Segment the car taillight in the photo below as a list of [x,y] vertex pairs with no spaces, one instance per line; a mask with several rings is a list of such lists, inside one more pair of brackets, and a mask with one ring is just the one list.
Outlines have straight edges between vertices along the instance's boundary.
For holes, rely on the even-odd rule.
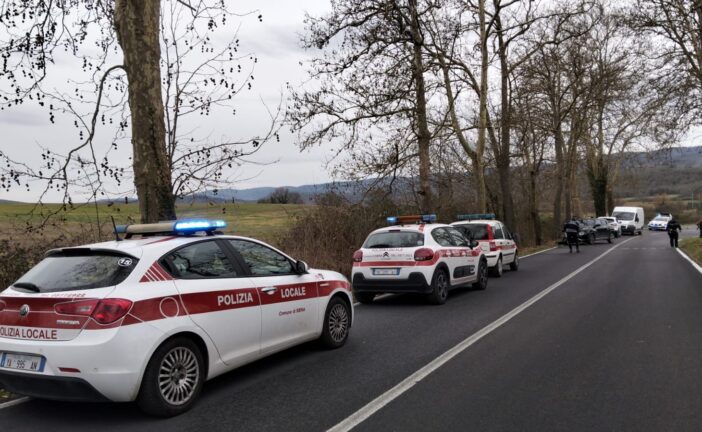
[[426,248],[422,248],[417,250],[416,250],[414,254],[414,260],[417,261],[427,261],[433,259],[434,255],[434,251],[430,249]]
[[491,225],[488,224],[486,227],[488,240],[494,240],[494,236],[493,231]]
[[363,258],[363,254],[362,250],[357,250],[353,255],[353,261],[356,262],[361,262]]
[[95,299],[56,304],[54,308],[57,313],[62,314],[88,316],[92,318],[97,322],[101,324],[110,324],[124,317],[129,311],[132,305],[131,300],[121,299],[114,299],[110,298],[101,300]]
[[497,245],[495,241],[489,241],[490,251],[493,252],[498,250],[498,249]]

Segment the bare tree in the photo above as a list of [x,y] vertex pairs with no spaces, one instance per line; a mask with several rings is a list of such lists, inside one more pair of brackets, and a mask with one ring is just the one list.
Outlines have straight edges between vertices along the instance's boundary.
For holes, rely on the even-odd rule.
[[[89,1],[29,3],[17,0],[5,0],[1,7],[0,29],[9,36],[0,46],[5,60],[0,77],[0,96],[3,110],[27,103],[36,103],[48,109],[52,123],[62,116],[71,116],[78,131],[78,140],[69,140],[65,154],[49,145],[43,147],[43,166],[34,167],[1,151],[0,156],[5,160],[0,185],[7,189],[39,180],[46,185],[40,203],[50,191],[60,191],[66,206],[74,205],[73,194],[95,201],[106,197],[116,185],[119,189],[132,173],[143,222],[175,218],[175,197],[226,181],[223,172],[268,140],[277,138],[276,111],[270,112],[271,127],[257,138],[215,139],[194,136],[183,124],[186,115],[208,115],[218,107],[225,107],[233,115],[232,98],[241,91],[249,89],[253,80],[252,69],[256,56],[237,54],[238,44],[235,38],[218,48],[213,33],[236,24],[237,15],[228,10],[223,2],[212,0],[184,1],[152,1],[118,0],[114,3]],[[76,58],[88,80],[70,79],[74,91],[57,90],[50,82],[56,59],[64,60]],[[129,137],[132,144],[131,169],[111,160],[114,152],[123,137]],[[97,138],[98,128],[116,128],[114,139]],[[235,73],[244,63],[243,74]]]

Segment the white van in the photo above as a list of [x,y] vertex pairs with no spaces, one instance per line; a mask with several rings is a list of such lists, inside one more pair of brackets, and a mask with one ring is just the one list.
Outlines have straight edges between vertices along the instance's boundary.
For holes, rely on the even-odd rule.
[[621,230],[622,234],[630,234],[634,235],[638,233],[639,235],[643,234],[644,220],[644,211],[642,207],[615,207],[613,210],[611,215],[621,221]]

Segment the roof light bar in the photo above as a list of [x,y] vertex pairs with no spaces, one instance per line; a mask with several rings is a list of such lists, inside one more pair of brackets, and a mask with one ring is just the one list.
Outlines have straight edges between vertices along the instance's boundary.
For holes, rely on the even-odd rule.
[[388,225],[408,224],[427,223],[431,223],[435,222],[437,218],[435,214],[428,214],[424,215],[417,215],[395,216],[387,217],[387,221]]
[[481,220],[491,220],[496,219],[496,215],[493,213],[485,213],[481,214],[461,214],[457,215],[456,219],[460,221]]
[[223,220],[193,219],[184,219],[184,220],[144,224],[121,225],[115,226],[115,234],[126,234],[128,238],[135,234],[142,235],[150,235],[163,234],[167,235],[188,234],[192,234],[198,232],[210,233],[227,227],[227,223]]

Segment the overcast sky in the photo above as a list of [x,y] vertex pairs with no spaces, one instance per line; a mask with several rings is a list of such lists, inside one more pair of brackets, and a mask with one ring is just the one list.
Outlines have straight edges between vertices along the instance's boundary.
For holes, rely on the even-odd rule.
[[[319,16],[330,9],[329,0],[237,0],[235,11],[243,13],[258,9],[263,16],[262,23],[253,15],[242,19],[238,37],[241,42],[240,52],[254,52],[258,59],[255,72],[255,84],[252,92],[244,92],[236,96],[236,120],[212,118],[206,119],[202,126],[209,128],[212,135],[233,138],[250,137],[265,131],[269,124],[267,112],[261,100],[273,109],[279,104],[287,83],[297,87],[306,79],[305,68],[302,64],[313,53],[307,53],[299,47],[299,34],[303,32],[305,11]],[[260,164],[246,164],[229,173],[238,181],[234,187],[239,189],[263,186],[294,186],[332,181],[325,166],[333,152],[331,145],[301,152],[295,143],[295,137],[283,127],[280,142],[267,143],[251,160]],[[0,148],[15,159],[37,166],[40,161],[41,146],[51,148],[58,153],[67,148],[66,142],[75,143],[75,129],[70,119],[52,124],[48,121],[48,113],[34,104],[28,104],[22,107],[0,111]],[[35,200],[44,188],[38,184],[33,184],[29,193],[18,187],[8,193],[0,191],[0,199],[27,201]],[[55,75],[70,76],[77,62],[69,58]],[[96,139],[111,139],[111,135],[101,137],[99,130]],[[49,201],[58,200],[60,195],[50,197]],[[61,85],[64,78],[55,80]]]

